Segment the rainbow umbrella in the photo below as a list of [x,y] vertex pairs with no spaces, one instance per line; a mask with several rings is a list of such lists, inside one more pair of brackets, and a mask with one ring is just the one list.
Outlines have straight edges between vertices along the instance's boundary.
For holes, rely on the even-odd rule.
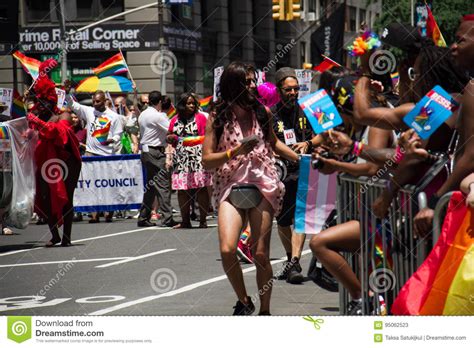
[[92,76],[81,81],[75,90],[79,93],[83,92],[92,93],[98,90],[113,92],[129,92],[133,91],[132,84],[130,80],[124,77],[120,76],[108,76],[103,78],[99,78],[96,76]]

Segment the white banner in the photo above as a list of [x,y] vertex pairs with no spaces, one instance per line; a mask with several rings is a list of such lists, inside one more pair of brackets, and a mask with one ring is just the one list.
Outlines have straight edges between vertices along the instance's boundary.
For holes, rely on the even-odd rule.
[[66,94],[65,90],[59,89],[60,88],[55,88],[57,96],[58,96],[57,106],[60,110],[61,109],[64,107],[65,102]]
[[221,76],[224,70],[224,68],[225,67],[221,66],[214,69],[214,86],[213,101],[216,101],[219,94],[219,85]]
[[144,189],[144,179],[140,157],[139,155],[118,155],[112,156],[83,157],[82,169],[74,196],[74,203],[75,211],[85,212],[139,209],[142,202]]
[[11,112],[10,114],[13,98],[13,89],[9,88],[0,88],[0,102],[6,104],[4,105],[8,108],[0,114],[7,116],[11,116]]
[[300,69],[295,69],[296,74],[300,88],[298,98],[301,98],[309,94],[311,91],[312,71],[308,70]]

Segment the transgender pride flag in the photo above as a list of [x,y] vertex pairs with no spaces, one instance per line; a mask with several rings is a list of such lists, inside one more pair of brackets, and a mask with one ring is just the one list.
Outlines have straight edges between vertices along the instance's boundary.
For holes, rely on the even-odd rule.
[[311,155],[304,155],[301,157],[295,213],[295,233],[316,234],[320,232],[325,222],[331,211],[335,208],[336,196],[337,174],[325,175],[316,170],[311,167]]

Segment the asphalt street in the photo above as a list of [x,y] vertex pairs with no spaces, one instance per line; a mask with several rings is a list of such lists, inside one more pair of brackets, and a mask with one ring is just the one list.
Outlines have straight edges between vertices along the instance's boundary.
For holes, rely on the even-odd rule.
[[[32,224],[25,230],[15,230],[15,235],[9,236],[0,235],[0,313],[4,315],[231,315],[236,298],[222,268],[219,255],[216,219],[208,219],[209,229],[176,230],[158,227],[138,228],[135,219],[114,219],[113,223],[90,224],[86,221],[73,224],[73,247],[62,247],[44,248],[43,244],[51,238],[46,225],[38,226]],[[322,289],[307,277],[302,285],[292,285],[282,281],[274,281],[271,311],[273,315],[339,315],[339,294]],[[274,223],[271,246],[271,256],[274,273],[280,268],[285,254]],[[254,266],[242,263],[248,294],[258,299]],[[306,239],[301,265],[306,276],[311,254]]]

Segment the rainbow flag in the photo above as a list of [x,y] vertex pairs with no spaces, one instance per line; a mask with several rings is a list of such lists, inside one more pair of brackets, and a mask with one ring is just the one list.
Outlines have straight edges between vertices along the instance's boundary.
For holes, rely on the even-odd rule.
[[167,112],[167,117],[170,119],[176,115],[177,111],[172,103],[168,111]]
[[108,137],[109,132],[111,127],[111,123],[108,119],[103,117],[99,117],[97,121],[100,124],[101,128],[96,129],[92,134],[92,136],[96,138],[102,145],[106,145],[105,143]]
[[390,74],[391,75],[391,79],[393,88],[394,88],[398,85],[399,81],[399,73],[397,72],[395,72]]
[[471,232],[474,227],[474,209],[466,207],[465,198],[460,191],[454,193],[449,203],[441,234],[436,244],[428,257],[402,288],[392,307],[392,314],[397,315],[474,315],[474,303],[472,296],[474,285],[473,271],[474,267],[474,237]]
[[332,68],[333,67],[337,66],[340,67],[341,65],[329,58],[323,55],[322,55],[324,59],[323,60],[320,64],[312,68],[312,70],[318,71],[322,73],[323,72]]
[[94,74],[100,78],[112,75],[128,72],[126,61],[121,53],[117,53],[117,54],[113,56],[101,64],[97,67],[93,69]]
[[10,138],[7,126],[0,126],[0,139],[3,140],[10,139]]
[[300,162],[300,172],[298,182],[297,195],[295,213],[295,233],[317,234],[321,231],[330,212],[335,208],[336,194],[337,174],[325,175],[316,170],[311,167],[311,155],[302,155]]
[[19,51],[15,51],[12,56],[17,59],[21,64],[24,70],[29,74],[30,74],[33,79],[36,80],[39,74],[39,68],[41,64],[41,62],[40,61],[33,58],[28,57]]
[[212,100],[213,96],[209,96],[209,97],[204,98],[200,100],[199,101],[200,108],[205,111],[206,111],[209,105]]
[[447,47],[447,45],[442,34],[436,21],[428,5],[425,5],[427,10],[428,15],[427,18],[426,23],[427,35],[431,37],[433,40],[436,46],[443,47]]
[[180,137],[179,140],[181,140],[183,146],[194,146],[202,144],[204,140],[204,136],[188,136],[186,137]]
[[26,107],[21,96],[18,92],[18,91],[14,90],[13,93],[13,100],[11,109],[10,114],[11,112],[11,118],[14,119],[27,116],[26,115]]

